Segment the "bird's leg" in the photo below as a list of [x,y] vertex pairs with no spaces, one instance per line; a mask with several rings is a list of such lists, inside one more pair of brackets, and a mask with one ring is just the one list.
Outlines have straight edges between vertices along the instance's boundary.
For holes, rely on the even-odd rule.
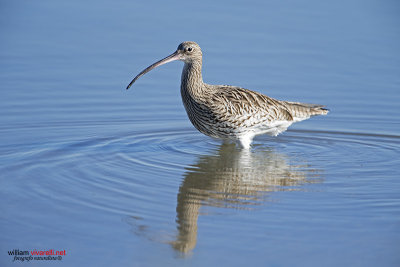
[[252,134],[251,136],[247,135],[248,136],[244,136],[239,139],[240,144],[242,147],[242,148],[246,149],[250,149],[250,145],[252,142],[254,136]]

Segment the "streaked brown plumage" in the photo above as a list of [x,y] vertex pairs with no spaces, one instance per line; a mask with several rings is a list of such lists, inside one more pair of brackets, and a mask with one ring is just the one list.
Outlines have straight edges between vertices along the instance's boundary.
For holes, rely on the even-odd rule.
[[299,121],[307,119],[315,115],[325,115],[329,112],[321,105],[316,105],[293,102],[282,101],[274,99],[259,93],[239,87],[226,85],[211,85],[203,82],[201,71],[202,65],[202,53],[200,48],[196,42],[182,42],[174,53],[148,67],[136,76],[127,87],[127,89],[139,78],[146,73],[155,68],[166,63],[176,60],[180,60],[185,63],[183,68],[181,80],[181,94],[183,103],[189,118],[193,125],[201,132],[209,136],[222,139],[239,140],[241,144],[244,148],[249,148],[254,136],[261,134],[267,134],[275,136],[284,131],[293,123]]

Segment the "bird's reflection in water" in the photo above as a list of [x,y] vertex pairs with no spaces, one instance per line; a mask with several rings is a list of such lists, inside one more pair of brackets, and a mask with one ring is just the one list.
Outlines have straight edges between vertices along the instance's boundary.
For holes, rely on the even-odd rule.
[[197,223],[200,206],[229,207],[243,209],[249,209],[264,202],[267,196],[266,192],[299,189],[296,186],[306,183],[314,183],[320,181],[318,171],[312,168],[305,163],[292,163],[288,156],[270,150],[258,151],[239,150],[232,144],[222,144],[215,155],[200,156],[197,163],[187,168],[177,198],[177,238],[171,243],[174,249],[185,254],[194,249],[197,241]]

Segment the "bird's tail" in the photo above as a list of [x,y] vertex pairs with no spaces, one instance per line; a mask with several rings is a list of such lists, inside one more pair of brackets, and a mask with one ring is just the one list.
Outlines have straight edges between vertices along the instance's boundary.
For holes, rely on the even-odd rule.
[[292,115],[294,120],[298,121],[302,120],[307,119],[312,116],[319,115],[326,115],[329,111],[328,109],[324,108],[324,106],[323,105],[294,102],[285,102],[286,105],[289,111]]

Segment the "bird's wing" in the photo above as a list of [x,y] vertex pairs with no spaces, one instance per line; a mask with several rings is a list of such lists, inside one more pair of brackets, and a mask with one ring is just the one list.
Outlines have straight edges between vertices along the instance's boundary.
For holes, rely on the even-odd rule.
[[293,120],[293,116],[280,101],[250,90],[239,87],[224,85],[218,85],[216,91],[211,97],[211,108],[214,114],[217,114],[220,119],[227,120],[234,120],[240,123],[246,123],[246,126],[250,126],[261,123],[270,123],[276,121],[289,121]]

